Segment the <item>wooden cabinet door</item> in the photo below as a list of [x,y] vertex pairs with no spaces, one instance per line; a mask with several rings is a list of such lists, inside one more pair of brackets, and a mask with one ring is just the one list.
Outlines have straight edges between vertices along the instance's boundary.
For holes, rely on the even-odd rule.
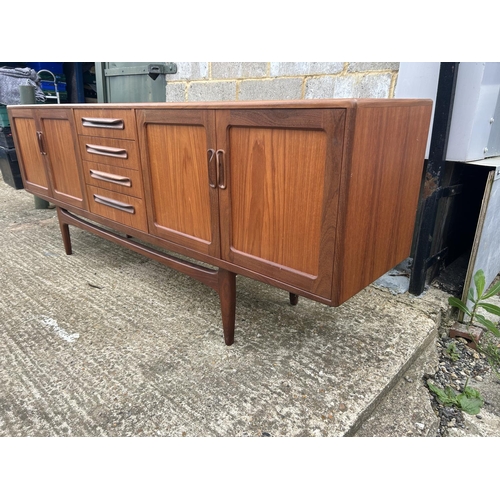
[[21,108],[12,110],[13,126],[15,130],[17,152],[24,177],[25,188],[31,193],[44,197],[50,197],[80,208],[86,208],[86,201],[83,188],[83,177],[78,150],[78,143],[75,131],[71,109],[57,109],[51,108],[43,109],[43,105],[35,109]]
[[52,195],[55,199],[80,208],[86,208],[86,200],[83,187],[83,174],[78,149],[78,142],[71,109],[46,109],[42,107],[36,110],[37,121],[39,130],[42,134],[42,144],[47,170],[52,186]]
[[137,109],[138,130],[141,144],[141,151],[149,226],[150,232],[172,242],[209,255],[219,257],[218,197],[215,182],[215,151],[214,110],[167,110]]
[[34,110],[25,108],[18,109],[14,108],[11,111],[11,121],[16,143],[16,152],[19,162],[25,189],[30,193],[44,197],[48,197],[52,196],[52,192],[44,161],[42,137],[39,133]]
[[240,266],[303,289],[328,299],[332,296],[333,258],[337,219],[345,117],[345,109],[248,109],[217,111],[217,138],[220,158],[219,177],[223,176],[222,186],[219,190],[222,258]]

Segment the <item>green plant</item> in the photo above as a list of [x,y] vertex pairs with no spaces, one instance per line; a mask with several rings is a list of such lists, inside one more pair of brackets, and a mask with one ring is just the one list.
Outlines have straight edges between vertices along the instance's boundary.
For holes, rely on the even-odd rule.
[[[468,300],[470,300],[473,306],[471,311],[464,302],[459,299],[451,296],[448,301],[451,306],[456,307],[470,318],[466,324],[467,329],[476,322],[484,326],[495,337],[500,338],[500,329],[490,320],[478,313],[478,309],[482,308],[489,313],[500,317],[500,307],[483,301],[492,297],[500,292],[500,281],[485,292],[485,278],[483,270],[479,269],[474,276],[475,291],[471,286],[468,293]],[[489,336],[486,336],[478,341],[478,350],[483,353],[486,357],[495,374],[500,377],[500,344]]]
[[478,309],[481,308],[490,313],[500,316],[500,307],[483,301],[492,297],[500,292],[500,281],[488,291],[484,292],[485,284],[485,278],[483,270],[479,269],[474,276],[475,292],[471,286],[468,293],[468,299],[473,305],[471,311],[463,301],[455,297],[451,297],[447,300],[451,306],[456,307],[469,317],[469,320],[466,324],[467,327],[471,326],[475,321],[485,326],[495,337],[500,337],[500,332],[497,326],[490,320],[486,319],[483,315],[479,314]]
[[479,351],[484,354],[495,375],[500,379],[500,343],[499,343],[493,339],[489,339],[487,340],[483,340],[478,347]]
[[460,353],[457,348],[455,343],[454,342],[450,342],[447,347],[446,350],[447,355],[451,358],[452,361],[456,361],[461,358],[460,357]]
[[470,387],[466,383],[463,391],[458,393],[448,385],[444,390],[436,386],[429,381],[426,382],[429,388],[437,397],[442,404],[446,406],[454,406],[471,415],[475,415],[479,413],[484,403],[479,391]]

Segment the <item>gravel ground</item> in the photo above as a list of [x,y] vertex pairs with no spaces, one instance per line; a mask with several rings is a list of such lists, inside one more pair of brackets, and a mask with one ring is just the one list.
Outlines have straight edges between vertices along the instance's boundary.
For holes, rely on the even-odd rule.
[[[475,383],[481,383],[491,372],[491,368],[484,355],[469,347],[467,341],[461,338],[453,339],[446,336],[437,340],[439,360],[437,372],[426,380],[443,389],[450,385],[456,392],[462,392],[468,379],[468,385],[474,388]],[[452,435],[454,430],[466,428],[464,413],[460,409],[450,406],[445,406],[440,402],[435,394],[430,391],[431,403],[433,409],[440,420],[437,437],[446,437]],[[490,402],[486,398],[483,408],[488,409]],[[481,412],[473,418],[482,420]]]

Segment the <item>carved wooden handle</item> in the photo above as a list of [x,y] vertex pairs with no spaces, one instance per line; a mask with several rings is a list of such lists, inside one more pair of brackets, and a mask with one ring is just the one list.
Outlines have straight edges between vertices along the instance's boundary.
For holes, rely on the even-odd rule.
[[48,154],[45,152],[43,138],[43,133],[40,131],[36,131],[38,143],[40,154],[44,155]]
[[99,155],[115,157],[125,159],[127,160],[128,154],[126,149],[109,147],[107,146],[96,145],[90,144],[86,144],[86,151],[91,154],[95,154]]
[[217,187],[216,181],[217,183],[216,177],[217,179],[217,168],[214,162],[213,161],[215,154],[215,150],[213,149],[207,149],[208,167],[209,185],[212,189]]
[[95,179],[130,187],[133,185],[130,178],[126,177],[99,171],[90,169],[90,176]]
[[119,129],[124,129],[124,123],[122,119],[106,118],[94,118],[82,117],[82,126],[87,127],[96,128]]
[[219,149],[216,153],[217,165],[217,169],[219,173],[219,177],[218,184],[219,189],[226,189],[225,171],[224,158],[225,154],[224,150]]
[[93,196],[95,201],[96,202],[106,206],[120,210],[131,214],[135,214],[135,210],[134,206],[124,203],[99,195],[94,194]]

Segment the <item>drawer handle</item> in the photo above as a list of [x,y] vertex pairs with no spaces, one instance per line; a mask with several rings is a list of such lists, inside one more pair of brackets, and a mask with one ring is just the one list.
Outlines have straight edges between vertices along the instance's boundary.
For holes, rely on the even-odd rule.
[[95,154],[99,155],[115,157],[123,159],[127,159],[128,157],[127,149],[109,147],[107,146],[96,145],[90,144],[86,144],[86,151],[91,154]]
[[219,178],[218,185],[219,189],[226,189],[225,170],[224,160],[225,154],[224,150],[219,149],[216,153],[217,167],[217,169],[219,173]]
[[90,176],[97,180],[105,181],[116,184],[128,187],[131,187],[132,185],[131,179],[127,177],[117,175],[90,169]]
[[94,194],[93,196],[95,202],[113,208],[132,214],[134,214],[135,210],[134,206],[124,203],[99,195]]
[[95,118],[81,117],[83,127],[99,128],[116,129],[120,129],[120,130],[124,129],[124,122],[122,119],[104,118]]

